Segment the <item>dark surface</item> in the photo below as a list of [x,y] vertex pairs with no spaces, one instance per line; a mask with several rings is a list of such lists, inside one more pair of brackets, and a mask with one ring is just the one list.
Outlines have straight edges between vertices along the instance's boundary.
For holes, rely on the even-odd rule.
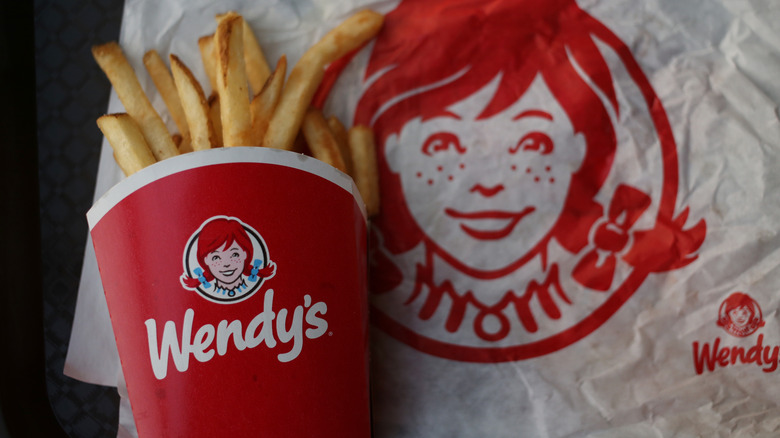
[[0,214],[0,240],[3,246],[2,257],[3,287],[0,292],[0,406],[6,429],[0,432],[12,436],[61,436],[47,401],[44,382],[43,337],[41,311],[42,299],[39,278],[40,274],[36,168],[34,82],[33,70],[32,5],[13,5],[3,2],[0,6],[0,91],[0,139],[2,146],[2,182],[0,188],[3,210]]
[[84,216],[92,201],[102,136],[94,120],[106,110],[111,85],[91,58],[90,45],[118,38],[123,5],[121,0],[87,1],[37,0],[33,2],[1,2],[2,46],[1,58],[3,99],[0,135],[5,157],[2,161],[6,184],[1,184],[4,203],[10,211],[3,213],[3,271],[17,273],[8,277],[0,304],[1,352],[6,359],[2,360],[2,413],[10,436],[64,436],[64,432],[73,437],[116,437],[118,396],[115,389],[86,384],[64,376],[63,372],[88,228]]
[[116,437],[118,400],[116,389],[86,384],[64,376],[62,372],[69,339],[88,227],[84,216],[92,202],[102,136],[94,121],[106,111],[111,85],[93,60],[90,50],[91,45],[118,39],[123,7],[123,0],[81,1],[35,0],[35,51],[39,161],[41,242],[43,303],[47,390],[55,415],[69,435],[75,437]]

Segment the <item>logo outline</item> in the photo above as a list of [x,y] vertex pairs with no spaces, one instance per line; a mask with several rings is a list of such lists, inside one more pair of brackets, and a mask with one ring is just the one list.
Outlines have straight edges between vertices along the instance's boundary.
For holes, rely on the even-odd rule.
[[[189,291],[196,292],[200,297],[217,304],[236,304],[246,300],[255,294],[267,280],[275,275],[276,265],[271,261],[267,244],[260,233],[253,227],[236,217],[224,215],[216,215],[205,220],[189,238],[183,252],[183,264],[184,272],[180,279],[182,287]],[[247,276],[245,271],[240,276],[244,287],[240,286],[233,289],[217,288],[218,280],[211,274],[211,280],[207,279],[202,260],[198,260],[197,253],[198,240],[205,227],[217,221],[224,221],[239,225],[252,245],[251,270]],[[260,254],[256,254],[255,250],[259,250]],[[225,243],[230,243],[229,237]],[[237,293],[235,289],[239,289]]]

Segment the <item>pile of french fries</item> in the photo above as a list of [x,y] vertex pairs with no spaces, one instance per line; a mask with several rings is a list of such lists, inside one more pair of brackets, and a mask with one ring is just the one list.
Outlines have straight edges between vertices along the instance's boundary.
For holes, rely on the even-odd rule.
[[246,146],[262,146],[301,152],[306,151],[312,156],[350,175],[354,180],[363,198],[369,216],[376,214],[379,208],[378,178],[373,133],[368,126],[354,126],[348,129],[334,116],[326,118],[321,110],[312,106],[312,100],[328,65],[362,46],[378,33],[383,23],[383,15],[366,9],[348,18],[306,51],[287,76],[287,58],[281,55],[272,72],[250,26],[239,13],[233,12],[217,15],[216,33],[199,38],[197,42],[206,74],[214,92],[207,98],[201,85],[184,62],[174,54],[170,54],[170,70],[156,50],[147,51],[142,60],[179,131],[171,134],[143,90],[134,71],[116,41],[92,47],[93,56],[112,84],[126,112],[101,116],[96,122],[112,147],[115,159],[126,176],[156,162],[184,153],[219,147]]

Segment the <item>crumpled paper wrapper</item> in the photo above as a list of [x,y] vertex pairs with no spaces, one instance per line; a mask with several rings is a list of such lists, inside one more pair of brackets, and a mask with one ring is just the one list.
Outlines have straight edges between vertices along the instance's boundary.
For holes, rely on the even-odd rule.
[[[591,217],[583,229],[544,233],[574,202],[552,189],[525,191],[518,198],[535,201],[540,214],[518,238],[516,248],[494,250],[514,268],[488,275],[485,233],[503,229],[501,218],[477,225],[480,219],[459,217],[447,232],[450,217],[435,208],[468,197],[470,185],[455,173],[461,160],[473,175],[497,175],[522,186],[524,179],[506,168],[518,155],[500,155],[521,142],[498,129],[462,128],[463,157],[469,157],[468,132],[482,134],[485,144],[507,144],[482,155],[426,167],[424,150],[422,133],[454,131],[474,121],[498,88],[498,81],[481,84],[470,93],[472,100],[457,99],[447,108],[459,113],[458,124],[425,125],[441,112],[380,132],[380,160],[386,164],[382,192],[402,195],[385,198],[374,231],[372,365],[374,435],[378,437],[450,437],[454,436],[529,437],[698,437],[768,437],[780,434],[779,385],[776,378],[780,335],[778,320],[780,189],[780,126],[777,109],[780,98],[780,8],[769,0],[747,2],[658,0],[647,2],[582,0],[576,4],[610,32],[591,39],[612,76],[594,74],[604,67],[570,50],[573,68],[607,109],[615,139],[613,161],[599,172],[586,170],[584,179],[570,175],[583,166],[583,155],[554,155],[581,147],[575,130],[549,154],[551,171],[534,164],[531,175],[567,169],[549,187],[567,183],[594,201],[576,217]],[[435,84],[421,61],[418,90],[404,90],[404,75],[398,76],[398,91],[373,106],[362,100],[398,62],[415,59],[415,50],[424,50],[432,21],[461,23],[450,42],[492,34],[476,24],[502,8],[498,5],[414,9],[415,3],[349,1],[241,2],[157,2],[128,0],[119,41],[161,114],[168,114],[140,62],[145,50],[179,54],[209,91],[195,41],[215,28],[213,15],[232,9],[241,12],[253,27],[271,65],[283,53],[293,63],[320,37],[355,10],[370,8],[414,21],[420,39],[371,58],[372,43],[343,70],[323,108],[349,125],[355,120],[384,123],[382,116],[415,96],[468,76],[460,71]],[[65,373],[83,381],[124,388],[92,246],[88,243]],[[548,75],[543,86],[531,81],[530,106],[550,108],[554,120],[576,119],[568,105],[545,106],[567,92]],[[534,295],[527,305],[498,306],[508,289],[528,290],[526,285],[549,278],[550,266],[557,266],[561,293]],[[104,141],[95,199],[122,178]],[[123,397],[119,436],[133,436],[132,418]],[[459,150],[449,137],[439,137],[439,150]],[[546,139],[536,136],[529,150],[544,151]],[[410,244],[401,244],[403,231],[422,235]],[[549,28],[548,42],[571,28]],[[113,94],[107,112],[121,111],[121,104]],[[630,56],[604,40],[611,33]],[[413,218],[405,228],[392,226],[403,215]],[[410,31],[390,20],[386,31]],[[615,268],[605,275],[610,256],[614,256]],[[439,192],[425,199],[427,184]],[[675,160],[667,159],[671,137]],[[475,192],[489,193],[488,182]],[[658,228],[679,233],[650,233]],[[628,238],[621,247],[615,234]]]

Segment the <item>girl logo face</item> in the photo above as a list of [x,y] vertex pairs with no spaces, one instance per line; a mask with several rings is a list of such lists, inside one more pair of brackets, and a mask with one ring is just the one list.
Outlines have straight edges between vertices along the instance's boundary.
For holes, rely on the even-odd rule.
[[227,247],[213,251],[203,260],[205,264],[223,288],[231,286],[239,280],[245,265],[247,254],[240,246],[233,242],[233,244]]
[[459,2],[459,11],[475,8],[479,13],[438,14],[451,1],[433,0],[422,2],[403,1],[386,16],[385,27],[373,45],[365,72],[365,89],[355,109],[354,124],[372,125],[377,139],[382,210],[372,223],[372,308],[375,324],[392,336],[430,354],[451,359],[480,362],[509,361],[541,356],[571,345],[596,330],[625,303],[650,274],[679,269],[693,262],[706,234],[706,224],[678,201],[678,151],[666,113],[651,85],[622,40],[571,0],[539,0]]
[[413,119],[405,125],[397,138],[389,138],[386,147],[386,159],[392,170],[399,174],[403,191],[413,218],[437,249],[448,254],[470,268],[489,271],[503,268],[538,248],[546,239],[564,207],[573,173],[581,167],[585,152],[585,139],[575,133],[571,122],[541,77],[537,77],[519,101],[491,117],[480,119],[479,114],[492,98],[500,80],[499,76],[472,96],[448,108],[444,114],[427,120]]
[[729,312],[729,316],[733,324],[741,327],[746,325],[749,321],[751,317],[751,311],[748,306],[744,305],[733,309]]
[[248,298],[258,290],[265,280],[272,277],[275,271],[275,264],[270,260],[267,247],[262,237],[255,229],[236,218],[224,216],[215,216],[205,221],[190,238],[184,251],[183,262],[184,272],[180,280],[184,288],[195,292],[209,301],[226,304],[239,302]]
[[734,292],[721,303],[717,324],[730,334],[737,337],[745,337],[750,335],[765,324],[759,304],[752,298],[746,294],[741,292]]

